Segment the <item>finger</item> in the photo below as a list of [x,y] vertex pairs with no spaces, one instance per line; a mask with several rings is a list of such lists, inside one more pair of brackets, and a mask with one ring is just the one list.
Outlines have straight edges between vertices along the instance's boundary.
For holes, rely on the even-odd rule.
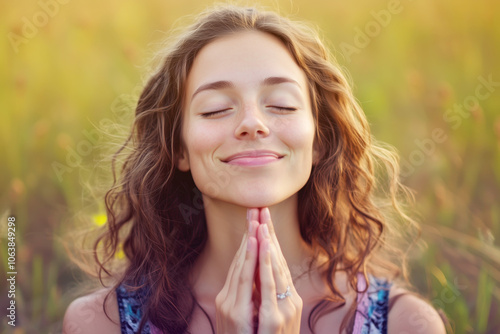
[[269,234],[272,241],[272,245],[276,251],[276,255],[278,258],[278,262],[282,266],[284,271],[287,278],[291,280],[291,274],[288,267],[286,260],[283,255],[276,235],[275,230],[270,214],[269,208],[266,207],[260,210],[260,220],[261,224],[264,224],[268,226]]
[[277,306],[276,293],[276,286],[275,281],[273,275],[271,260],[270,247],[270,238],[263,238],[260,235],[261,239],[259,242],[259,270],[260,274],[261,294],[261,301],[262,305]]
[[246,243],[248,239],[249,235],[249,231],[251,231],[250,224],[251,221],[256,221],[258,218],[258,209],[247,209],[247,214],[246,229],[244,233],[244,238],[243,238],[239,248],[236,253],[232,263],[228,272],[228,277],[234,270],[234,268],[236,264],[235,260],[241,258],[241,255],[246,247]]
[[247,210],[247,214],[248,224],[254,223],[252,224],[254,224],[252,229],[249,229],[250,232],[254,232],[249,234],[249,237],[252,237],[251,236],[257,239],[257,230],[259,223],[259,209],[253,208]]
[[[234,257],[229,270],[228,272],[228,276],[229,276],[233,273],[236,266],[243,250],[246,246],[246,242],[248,237],[248,229],[244,234],[242,240],[238,249]],[[248,226],[247,224],[247,228],[250,228],[249,224]]]
[[255,208],[248,208],[247,211],[247,221],[255,221],[259,222],[259,209]]
[[[248,254],[247,254],[249,235],[255,235],[258,224],[256,221],[250,221],[248,225],[248,230],[245,234],[245,236],[235,259],[235,264],[233,269],[228,287],[227,294],[228,292],[228,298],[230,298],[235,302],[238,295],[238,287],[240,283],[241,273],[243,269],[247,265],[247,260],[254,261],[251,259],[247,259]],[[249,281],[253,283],[253,278]],[[249,288],[251,294],[251,284]],[[255,268],[255,265],[252,266]],[[244,244],[244,248],[242,247]]]
[[291,281],[288,278],[285,268],[280,261],[278,256],[277,249],[273,244],[270,238],[267,225],[263,224],[259,226],[259,235],[261,242],[268,241],[269,243],[269,252],[271,268],[274,281],[277,293],[284,292]]
[[261,224],[266,224],[268,227],[269,233],[272,241],[275,245],[279,246],[279,242],[278,242],[274,227],[270,214],[269,208],[267,207],[266,207],[261,209],[260,214],[260,220]]
[[[255,269],[257,261],[257,239],[252,236],[248,238],[244,264],[243,265],[241,271],[238,276],[233,279],[237,282],[236,304],[243,305],[250,305],[252,302],[252,288],[253,286]],[[256,223],[255,221],[250,223]]]
[[[227,274],[225,283],[220,293],[226,295],[227,295],[228,292],[230,288],[231,282],[232,282],[235,270],[239,265],[242,261],[241,258],[242,250],[247,247],[248,229],[244,234],[242,241],[234,257]],[[250,223],[249,225],[247,221],[247,228],[250,229]]]

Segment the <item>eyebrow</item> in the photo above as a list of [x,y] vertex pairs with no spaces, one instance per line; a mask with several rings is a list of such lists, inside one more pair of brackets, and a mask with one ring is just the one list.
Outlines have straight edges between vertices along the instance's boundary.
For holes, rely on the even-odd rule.
[[[205,84],[199,87],[192,95],[191,100],[193,100],[196,95],[201,92],[207,90],[217,90],[231,88],[235,87],[234,83],[227,81],[221,80],[223,81],[218,81]],[[269,86],[276,85],[284,83],[291,83],[296,85],[301,88],[300,84],[295,80],[285,77],[268,77],[262,81],[261,86]]]

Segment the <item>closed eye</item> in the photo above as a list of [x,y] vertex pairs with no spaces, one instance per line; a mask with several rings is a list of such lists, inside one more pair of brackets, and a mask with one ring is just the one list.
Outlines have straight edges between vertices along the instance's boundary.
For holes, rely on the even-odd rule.
[[267,107],[272,108],[281,112],[285,112],[288,111],[290,112],[298,110],[296,109],[298,108],[290,107],[274,106],[269,106]]
[[228,109],[216,110],[218,111],[209,112],[201,114],[202,117],[206,118],[210,118],[223,113],[226,111],[231,110],[231,108],[226,108]]

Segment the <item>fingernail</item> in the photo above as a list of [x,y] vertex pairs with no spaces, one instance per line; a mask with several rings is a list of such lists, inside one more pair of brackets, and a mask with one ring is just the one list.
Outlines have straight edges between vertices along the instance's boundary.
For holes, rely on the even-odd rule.
[[248,225],[248,231],[250,235],[252,234],[253,230],[253,226],[252,222],[249,222]]
[[269,208],[265,207],[267,208],[262,209],[262,217],[264,222],[266,223],[271,219],[270,217],[270,213]]
[[247,251],[251,251],[250,250],[252,246],[251,245],[251,239],[250,237],[247,241]]

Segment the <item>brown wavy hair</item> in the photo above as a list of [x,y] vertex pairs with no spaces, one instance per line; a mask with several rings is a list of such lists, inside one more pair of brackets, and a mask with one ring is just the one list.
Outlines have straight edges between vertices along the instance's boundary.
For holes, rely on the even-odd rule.
[[[376,142],[372,136],[365,116],[353,95],[348,81],[314,29],[271,12],[225,5],[207,10],[160,54],[161,62],[145,86],[137,104],[132,133],[113,159],[113,185],[105,197],[108,218],[106,230],[98,238],[93,248],[99,277],[116,275],[115,255],[121,246],[127,260],[114,283],[113,290],[122,284],[133,290],[144,289],[147,296],[139,333],[147,320],[166,333],[186,333],[196,303],[188,279],[191,268],[204,247],[207,237],[207,228],[199,193],[189,172],[181,172],[176,167],[176,161],[181,151],[181,123],[186,80],[194,59],[204,46],[222,36],[242,31],[259,31],[278,37],[307,76],[316,128],[316,142],[321,152],[307,183],[298,193],[301,237],[313,248],[316,260],[320,255],[328,259],[321,270],[332,293],[330,301],[346,301],[335,285],[335,272],[344,271],[352,289],[357,290],[358,273],[392,279],[406,277],[405,248],[397,243],[415,222],[402,212],[402,194],[408,193],[399,180],[398,159],[391,148]],[[316,318],[327,313],[326,304],[319,303],[309,317],[309,326],[312,331]],[[352,327],[356,305],[356,301],[342,323],[342,330]],[[121,165],[122,152],[127,152]],[[314,260],[307,267],[311,270]]]

